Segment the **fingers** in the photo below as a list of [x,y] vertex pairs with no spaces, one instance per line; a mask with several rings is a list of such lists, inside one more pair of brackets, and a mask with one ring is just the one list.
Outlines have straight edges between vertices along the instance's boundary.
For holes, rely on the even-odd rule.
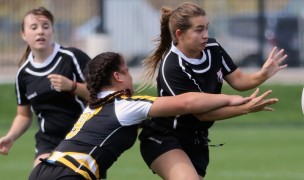
[[269,90],[267,91],[258,97],[258,99],[264,100],[262,99],[264,99],[273,92],[271,91],[273,90]]
[[250,95],[251,100],[252,99],[256,98],[256,97],[259,92],[259,88],[257,88],[254,93]]
[[267,111],[274,111],[274,108],[266,107],[273,104],[274,104],[278,102],[278,99],[274,98],[271,99],[263,100],[259,106],[263,108],[260,110]]
[[7,155],[8,155],[8,149],[4,147],[1,149],[0,150],[0,154]]
[[275,51],[276,53],[277,47],[274,47],[270,53],[269,55],[269,59],[272,59],[274,55]]
[[252,97],[245,97],[244,100],[245,105],[247,103],[253,99]]
[[274,111],[274,109],[269,107],[264,107],[264,109],[262,110],[267,111]]

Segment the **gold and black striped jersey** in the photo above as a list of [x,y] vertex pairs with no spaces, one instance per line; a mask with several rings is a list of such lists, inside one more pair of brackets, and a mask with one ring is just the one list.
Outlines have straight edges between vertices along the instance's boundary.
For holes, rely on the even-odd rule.
[[[106,171],[117,159],[123,152],[131,147],[135,142],[137,137],[138,125],[139,123],[148,118],[148,113],[152,104],[157,97],[143,96],[134,96],[130,97],[120,96],[96,109],[91,109],[87,107],[76,123],[73,128],[63,141],[59,145],[48,159],[49,162],[58,162],[72,169],[83,176],[88,179],[95,179],[103,178]],[[107,91],[98,94],[99,97],[104,97],[114,92]]]

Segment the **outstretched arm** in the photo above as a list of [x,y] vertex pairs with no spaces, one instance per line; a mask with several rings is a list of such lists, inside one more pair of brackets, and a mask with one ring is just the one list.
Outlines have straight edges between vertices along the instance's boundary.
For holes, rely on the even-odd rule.
[[287,64],[283,65],[281,65],[283,61],[287,58],[287,55],[285,54],[283,49],[277,52],[277,48],[275,46],[272,51],[271,51],[267,60],[259,71],[252,73],[246,73],[242,72],[239,68],[232,73],[226,76],[225,79],[230,86],[237,90],[242,91],[248,90],[256,87],[261,84],[265,81],[270,78],[274,75],[279,71],[287,67]]
[[258,97],[256,97],[259,91],[258,89],[250,96],[251,100],[248,102],[244,104],[235,106],[227,106],[210,111],[206,113],[197,114],[195,115],[199,120],[204,121],[213,121],[222,120],[242,115],[255,112],[264,111],[273,111],[273,109],[268,107],[270,105],[278,102],[278,99],[274,98],[269,99],[265,99],[272,91],[269,90]]
[[14,141],[20,137],[28,128],[31,124],[32,120],[32,114],[29,105],[21,106],[19,105],[17,108],[17,114],[9,131],[5,136],[0,138],[0,154],[2,154],[7,155]]
[[249,98],[244,98],[240,96],[235,95],[215,94],[211,94],[196,92],[190,92],[174,96],[165,96],[157,98],[152,105],[148,114],[150,117],[173,116],[186,114],[190,114],[207,112],[214,109],[225,106],[230,105],[235,105],[244,104]]

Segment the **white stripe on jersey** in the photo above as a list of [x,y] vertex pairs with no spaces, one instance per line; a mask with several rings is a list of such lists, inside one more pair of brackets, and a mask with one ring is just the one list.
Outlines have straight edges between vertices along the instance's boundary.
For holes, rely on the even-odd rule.
[[196,78],[192,78],[192,75],[187,72],[186,72],[185,68],[182,63],[182,58],[179,56],[178,55],[179,59],[179,64],[182,69],[183,72],[187,75],[189,79],[193,81],[196,86],[197,84],[198,89],[202,92],[202,91],[199,86],[195,79]]
[[44,133],[45,131],[45,127],[44,129],[45,125],[45,119],[43,118],[42,117],[40,112],[38,116],[41,120],[41,122],[40,127],[42,132]]
[[161,72],[165,83],[172,95],[175,96],[175,94],[168,84],[168,83],[164,74],[164,67],[168,56],[171,52],[170,50],[169,53],[166,55],[162,64],[162,68]]
[[227,72],[231,72],[231,70],[226,63],[224,59],[224,57],[222,57],[222,63],[225,68],[227,71]]
[[85,80],[84,76],[81,70],[77,60],[74,54],[70,51],[65,50],[63,49],[58,50],[63,53],[67,54],[72,57],[74,63],[76,67],[78,73],[80,77],[84,82]]
[[21,102],[20,94],[19,85],[18,77],[20,73],[20,71],[24,68],[22,67],[26,66],[29,62],[28,58],[24,63],[19,69],[17,72],[16,78],[15,82],[16,80],[16,92],[18,104],[22,103]]
[[218,43],[210,43],[206,44],[206,47],[215,46],[219,46]]
[[210,50],[207,50],[208,55],[209,59],[208,57],[209,61],[209,64],[207,68],[200,70],[194,70],[193,68],[193,72],[198,73],[204,73],[208,71],[209,69],[210,71],[211,65],[211,57]]
[[37,76],[45,76],[51,73],[59,64],[62,58],[61,56],[60,56],[55,65],[47,71],[43,72],[37,72],[30,70],[32,69],[26,68],[25,71],[32,75]]
[[[75,100],[80,106],[83,111],[85,108],[85,104],[79,99],[77,95],[75,95]],[[73,74],[73,81],[76,81],[76,76],[73,72],[72,76]]]

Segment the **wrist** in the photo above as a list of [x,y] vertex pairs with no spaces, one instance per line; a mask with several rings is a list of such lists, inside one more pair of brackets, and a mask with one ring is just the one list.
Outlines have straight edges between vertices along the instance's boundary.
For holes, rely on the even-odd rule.
[[73,91],[74,93],[77,88],[77,82],[76,81],[72,81],[72,85],[70,91],[71,92],[73,93]]

